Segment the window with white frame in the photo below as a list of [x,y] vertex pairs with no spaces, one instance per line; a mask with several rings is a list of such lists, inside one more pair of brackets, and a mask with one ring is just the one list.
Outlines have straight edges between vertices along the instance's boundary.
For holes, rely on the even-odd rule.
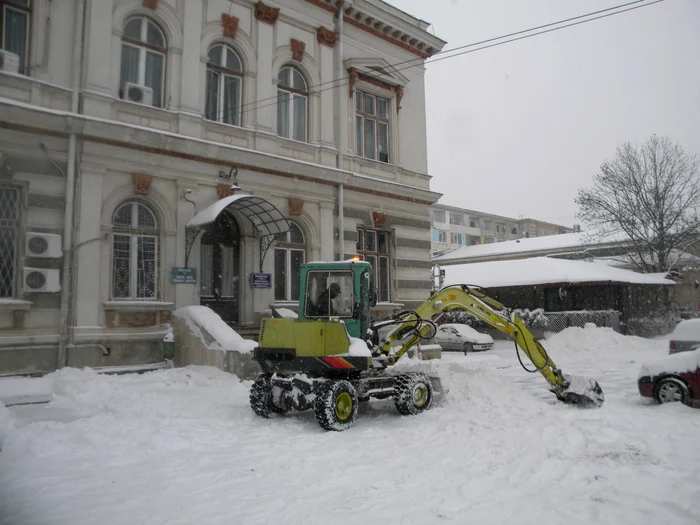
[[447,241],[447,232],[443,230],[434,229],[433,232],[433,242],[440,243],[446,243]]
[[116,210],[113,220],[113,230],[112,297],[116,299],[153,300],[158,297],[158,248],[159,232],[155,215],[149,207],[143,202],[134,200],[124,203]]
[[390,99],[377,96],[360,90],[356,90],[355,98],[356,112],[356,152],[358,156],[389,163],[389,117]]
[[390,302],[390,261],[389,232],[369,229],[358,229],[358,240],[356,244],[356,249],[357,253],[361,259],[370,262],[375,272],[375,276],[377,285],[378,301],[383,302]]
[[464,223],[464,216],[461,214],[451,212],[450,215],[450,224],[457,225],[463,225]]
[[207,119],[227,124],[241,126],[241,107],[243,67],[239,56],[230,46],[223,44],[216,44],[209,50],[206,77],[206,107],[205,114]]
[[277,102],[277,132],[279,136],[303,142],[307,141],[308,90],[306,81],[299,70],[291,66],[285,66],[280,71],[278,77]]
[[296,224],[290,221],[290,231],[277,235],[277,243],[274,249],[274,296],[276,301],[299,301],[301,266],[305,261],[306,246],[303,232]]
[[0,188],[0,298],[15,298],[15,288],[17,268],[17,244],[20,222],[20,188],[2,184]]
[[451,244],[454,245],[460,245],[461,243],[461,238],[460,234],[456,233],[452,233],[451,236]]
[[19,56],[19,72],[23,74],[27,73],[28,54],[29,44],[30,10],[31,7],[30,0],[0,0],[0,40],[3,50],[13,53]]
[[120,84],[120,91],[123,97],[126,84],[130,83],[151,88],[153,95],[152,106],[157,107],[163,107],[166,58],[166,41],[163,33],[157,25],[147,17],[140,16],[129,19],[125,24],[122,38]]

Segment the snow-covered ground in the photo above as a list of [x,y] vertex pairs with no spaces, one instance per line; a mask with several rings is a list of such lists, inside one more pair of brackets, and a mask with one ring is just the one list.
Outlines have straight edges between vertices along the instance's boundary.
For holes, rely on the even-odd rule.
[[636,380],[641,362],[666,355],[666,342],[620,336],[606,329],[570,329],[544,342],[563,372],[595,376],[607,394],[601,409],[582,409],[557,402],[540,375],[522,371],[511,343],[497,342],[495,349],[484,354],[445,354],[438,366],[451,392],[428,412],[414,417],[400,417],[390,401],[374,401],[362,406],[354,427],[344,433],[323,432],[309,411],[270,420],[255,418],[248,407],[248,383],[212,368],[166,369],[140,375],[108,376],[70,368],[48,376],[55,397],[49,405],[0,408],[0,524],[305,524],[591,524],[696,524],[700,522],[700,411],[679,404],[659,406],[638,396]]

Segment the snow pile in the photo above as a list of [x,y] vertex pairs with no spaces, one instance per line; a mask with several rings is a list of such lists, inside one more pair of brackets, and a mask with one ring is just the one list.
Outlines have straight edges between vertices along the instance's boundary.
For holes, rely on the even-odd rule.
[[681,322],[677,325],[669,337],[670,340],[681,341],[700,341],[700,319],[689,319]]
[[8,406],[21,403],[36,403],[49,401],[51,397],[51,390],[49,382],[43,378],[7,377],[0,379],[0,402]]
[[173,316],[184,318],[193,333],[200,335],[203,340],[210,346],[218,347],[224,350],[233,350],[243,353],[248,353],[258,346],[257,342],[243,338],[222,320],[221,317],[208,307],[202,306],[187,306],[174,311]]
[[364,340],[357,338],[349,337],[350,341],[350,347],[349,345],[348,355],[355,356],[360,356],[371,357],[371,352]]
[[639,373],[639,377],[648,376],[655,376],[664,373],[684,373],[697,370],[700,366],[700,349],[697,350],[669,355],[661,359],[642,365]]
[[275,308],[275,311],[283,318],[287,318],[296,319],[298,318],[298,314],[292,310],[287,308]]
[[634,352],[644,356],[656,352],[660,344],[665,343],[634,336],[626,336],[616,332],[611,328],[590,328],[570,327],[547,338],[543,345],[548,352],[559,355],[590,355],[609,354],[619,352]]

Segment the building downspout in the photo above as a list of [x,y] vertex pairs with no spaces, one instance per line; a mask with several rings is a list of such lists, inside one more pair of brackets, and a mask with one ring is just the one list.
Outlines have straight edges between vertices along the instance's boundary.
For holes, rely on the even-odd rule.
[[[77,150],[77,136],[74,130],[71,130],[69,137],[66,179],[66,193],[64,217],[63,252],[60,311],[60,331],[57,364],[58,369],[66,366],[66,351],[70,330],[68,325],[71,291],[72,243],[74,208]],[[73,48],[71,113],[75,114],[79,112],[80,93],[82,69],[82,56],[84,29],[85,0],[77,0],[77,6],[75,18]]]
[[[347,140],[347,117],[345,109],[348,105],[342,103],[343,97],[343,90],[338,88],[338,95],[339,99],[337,119],[338,126],[337,163],[337,167],[340,171],[344,168],[343,161]],[[340,87],[343,79],[343,36],[344,12],[342,2],[338,9],[337,20],[338,39],[337,48],[336,75],[336,86]],[[344,188],[343,184],[338,184],[338,221],[339,225],[338,230],[339,254],[338,260],[343,260],[345,256],[344,253]]]

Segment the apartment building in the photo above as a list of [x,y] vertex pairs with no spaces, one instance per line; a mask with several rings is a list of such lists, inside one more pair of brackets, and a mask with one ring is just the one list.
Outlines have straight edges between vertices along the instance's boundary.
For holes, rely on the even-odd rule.
[[431,253],[435,256],[460,247],[478,244],[486,244],[521,238],[537,237],[572,232],[576,229],[528,218],[524,219],[516,219],[437,203],[431,206]]
[[[430,206],[438,199],[427,172],[424,61],[446,44],[428,31],[428,24],[378,0],[0,0],[3,19],[0,59],[0,371],[48,371],[63,366],[107,366],[159,362],[170,312],[185,305],[208,305],[234,327],[255,327],[270,306],[294,307],[299,293],[299,265],[306,260],[338,260],[357,255],[374,263],[380,292],[379,314],[414,306],[425,298],[430,257]],[[410,61],[420,67],[393,67]]]

